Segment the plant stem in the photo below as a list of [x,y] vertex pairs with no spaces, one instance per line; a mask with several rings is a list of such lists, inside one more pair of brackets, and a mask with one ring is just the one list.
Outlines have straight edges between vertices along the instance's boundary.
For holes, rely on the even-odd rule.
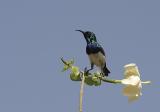
[[84,73],[82,73],[82,78],[80,90],[80,94],[79,105],[79,112],[82,112],[83,100],[84,87],[84,83],[85,79]]
[[121,83],[121,80],[117,80],[109,79],[102,77],[100,79],[105,82],[117,84],[117,83]]

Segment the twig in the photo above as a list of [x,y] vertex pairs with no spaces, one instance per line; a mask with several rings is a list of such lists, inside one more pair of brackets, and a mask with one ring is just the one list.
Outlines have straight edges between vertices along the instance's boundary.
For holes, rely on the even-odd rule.
[[82,112],[83,100],[83,95],[84,89],[84,85],[85,77],[83,72],[82,74],[82,78],[80,90],[80,94],[79,105],[79,112]]
[[61,60],[65,65],[70,66],[63,58],[62,56]]

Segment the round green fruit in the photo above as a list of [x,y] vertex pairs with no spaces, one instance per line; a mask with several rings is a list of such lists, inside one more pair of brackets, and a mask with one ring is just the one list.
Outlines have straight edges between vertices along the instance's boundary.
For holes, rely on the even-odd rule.
[[72,73],[70,75],[70,79],[73,81],[81,81],[81,79],[80,74],[76,74]]

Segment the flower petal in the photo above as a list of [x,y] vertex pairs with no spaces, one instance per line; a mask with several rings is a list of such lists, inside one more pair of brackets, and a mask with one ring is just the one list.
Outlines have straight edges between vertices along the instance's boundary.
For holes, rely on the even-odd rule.
[[140,77],[139,71],[138,70],[138,66],[137,68],[136,64],[132,63],[130,64],[128,64],[124,66],[124,77],[127,78],[134,75],[135,76],[139,76]]
[[125,85],[124,89],[123,90],[123,94],[126,96],[128,96],[128,101],[130,102],[138,99],[140,95],[141,96],[142,95],[141,90],[142,86],[141,82],[142,83],[140,78],[140,74],[138,70],[138,66],[137,68],[136,64],[132,63],[130,64],[128,64],[124,66],[124,75],[125,79],[121,80],[121,83]]
[[141,94],[141,88],[139,88],[136,86],[129,85],[129,86],[124,87],[123,92],[124,95],[127,96],[140,96]]
[[129,85],[134,85],[134,86],[139,84],[140,83],[141,83],[140,77],[136,76],[131,76],[126,79],[123,79],[122,82],[122,84]]

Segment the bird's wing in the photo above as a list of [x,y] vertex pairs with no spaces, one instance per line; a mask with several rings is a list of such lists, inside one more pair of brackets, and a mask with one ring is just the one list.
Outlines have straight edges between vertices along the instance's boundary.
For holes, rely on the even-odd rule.
[[94,54],[100,52],[105,56],[105,53],[103,49],[100,44],[96,43],[91,43],[93,44],[88,44],[86,48],[86,53],[89,54]]
[[100,52],[105,56],[105,54],[104,49],[100,46],[98,47]]

